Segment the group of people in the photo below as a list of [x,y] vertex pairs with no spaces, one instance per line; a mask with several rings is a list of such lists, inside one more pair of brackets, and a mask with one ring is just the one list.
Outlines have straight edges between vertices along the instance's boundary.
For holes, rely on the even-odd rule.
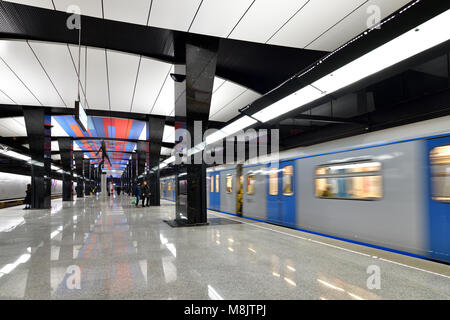
[[[150,194],[151,196],[150,188],[146,181],[145,181],[140,184],[138,183],[135,184],[133,192],[133,196],[136,197],[136,207],[140,206],[139,205],[140,199],[142,199],[142,207],[149,206],[150,206]],[[145,203],[146,200],[146,205]]]

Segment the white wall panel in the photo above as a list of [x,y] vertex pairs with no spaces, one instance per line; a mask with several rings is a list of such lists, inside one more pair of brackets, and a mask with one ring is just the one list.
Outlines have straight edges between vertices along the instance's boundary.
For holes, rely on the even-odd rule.
[[301,48],[305,47],[324,32],[342,19],[353,10],[367,0],[342,0],[338,1],[322,0],[312,0],[305,5],[302,10],[293,17],[268,43],[278,45]]
[[66,106],[73,108],[74,106],[74,101],[77,100],[77,77],[76,70],[74,69],[72,60],[66,44],[58,44],[41,42],[29,41],[30,45],[34,51],[64,100]]
[[111,111],[125,111],[129,112],[131,109],[131,104],[138,67],[139,61],[139,56],[107,50],[108,61],[107,61],[109,80],[111,104]]
[[157,27],[183,31],[187,31],[202,0],[153,0],[152,8],[150,13],[149,26],[153,26]]
[[103,0],[104,12],[104,18],[106,19],[119,21],[136,24],[146,25],[149,11],[150,7],[151,0],[134,0],[130,1],[118,0]]
[[75,5],[79,7],[82,15],[91,16],[99,18],[102,18],[102,11],[101,0],[53,0],[56,8],[56,10],[67,12],[68,6]]
[[257,0],[252,6],[230,35],[230,38],[249,41],[264,43],[287,21],[308,1],[306,0],[285,0],[281,1],[267,0]]
[[211,0],[204,0],[191,27],[190,32],[216,36],[221,37],[227,37],[228,35],[244,13],[251,4],[253,0],[229,0],[225,1]]
[[14,72],[26,85],[40,101],[45,106],[64,106],[63,102],[45,73],[26,41],[19,41],[1,40],[0,45],[0,56]]
[[320,37],[310,44],[306,49],[329,51],[333,51],[362,32],[369,28],[367,22],[370,15],[367,11],[370,6],[374,5],[379,7],[381,12],[381,19],[385,18],[406,4],[411,0],[371,0],[362,6]]
[[[149,113],[154,104],[160,89],[166,77],[172,66],[171,64],[166,63],[143,57],[142,56],[139,72],[135,93],[132,109],[132,112],[143,113]],[[170,78],[166,81],[172,80]]]

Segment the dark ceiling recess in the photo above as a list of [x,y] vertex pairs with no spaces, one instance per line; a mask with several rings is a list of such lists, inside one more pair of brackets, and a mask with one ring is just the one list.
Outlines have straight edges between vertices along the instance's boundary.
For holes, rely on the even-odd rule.
[[[265,93],[277,86],[287,78],[326,54],[326,52],[308,50],[261,44],[222,38],[220,44],[216,75],[240,84],[260,93]],[[171,63],[185,63],[185,58],[184,44],[188,33],[109,20],[92,17],[82,16],[81,23],[82,28],[81,39],[82,45],[103,48],[137,54]],[[0,1],[0,38],[37,40],[73,44],[78,45],[78,30],[69,30],[66,26],[67,13],[63,12]]]

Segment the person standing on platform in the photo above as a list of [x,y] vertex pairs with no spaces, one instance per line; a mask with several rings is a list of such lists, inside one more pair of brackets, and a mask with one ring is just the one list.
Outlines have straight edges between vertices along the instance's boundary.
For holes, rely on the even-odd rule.
[[27,184],[26,194],[25,201],[24,200],[25,208],[23,209],[30,209],[31,203],[31,184]]
[[133,192],[133,194],[136,198],[136,207],[138,207],[139,206],[139,202],[142,194],[142,190],[140,185],[136,180]]
[[[150,188],[145,180],[142,185],[142,207],[149,206],[150,206]],[[147,200],[146,203],[147,203],[145,206],[145,200]]]

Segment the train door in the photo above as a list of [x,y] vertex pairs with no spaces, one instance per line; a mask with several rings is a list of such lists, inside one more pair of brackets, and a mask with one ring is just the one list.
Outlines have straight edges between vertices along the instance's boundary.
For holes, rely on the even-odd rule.
[[220,173],[211,173],[210,176],[210,204],[210,208],[214,210],[220,210]]
[[295,161],[283,161],[278,164],[278,163],[269,164],[268,168],[269,172],[268,174],[267,207],[267,213],[268,221],[273,223],[292,227],[296,227],[296,213],[295,192],[296,186],[294,173],[295,173]]
[[444,138],[432,139],[427,141],[427,148],[428,178],[428,191],[429,237],[430,248],[432,257],[441,260],[450,261],[450,136]]
[[243,208],[243,175],[242,164],[238,164],[236,168],[236,214],[242,216]]

